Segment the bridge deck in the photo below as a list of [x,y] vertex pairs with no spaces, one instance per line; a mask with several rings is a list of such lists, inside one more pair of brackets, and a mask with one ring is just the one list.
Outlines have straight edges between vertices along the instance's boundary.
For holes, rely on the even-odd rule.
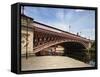
[[48,69],[52,69],[67,68],[71,68],[86,67],[91,67],[91,65],[84,63],[74,59],[68,57],[60,56],[40,56],[38,57],[30,57],[27,59],[24,57],[22,57],[22,62],[21,60],[22,64],[22,68],[23,72],[25,70],[39,70]]

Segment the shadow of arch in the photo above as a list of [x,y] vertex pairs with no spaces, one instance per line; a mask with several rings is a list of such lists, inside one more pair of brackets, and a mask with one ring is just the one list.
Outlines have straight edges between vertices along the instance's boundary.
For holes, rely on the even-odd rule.
[[85,45],[79,42],[64,42],[60,44],[64,47],[64,56],[67,56],[81,61],[86,62],[87,62],[87,58],[88,60],[86,52],[83,50],[87,48],[84,46]]

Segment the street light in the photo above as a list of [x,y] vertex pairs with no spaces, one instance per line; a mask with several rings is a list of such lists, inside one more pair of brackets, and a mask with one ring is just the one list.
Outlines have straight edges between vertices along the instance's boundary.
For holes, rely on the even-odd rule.
[[[27,22],[26,26],[27,30],[26,31],[26,46],[25,44],[26,50],[26,60],[28,57],[28,43],[29,45],[28,40],[28,19],[26,19],[26,24]],[[24,10],[25,10],[24,6],[22,6],[22,15],[24,15]],[[24,19],[23,20],[24,22]]]
[[69,31],[70,33],[71,26],[69,24]]
[[24,14],[24,6],[22,6],[21,10],[21,14],[25,15]]

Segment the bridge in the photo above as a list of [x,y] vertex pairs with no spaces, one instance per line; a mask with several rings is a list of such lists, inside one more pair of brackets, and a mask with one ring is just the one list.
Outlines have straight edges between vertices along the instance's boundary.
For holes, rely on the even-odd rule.
[[[35,55],[35,53],[37,53],[43,50],[52,46],[59,45],[64,46],[62,47],[67,48],[64,53],[66,53],[66,51],[71,51],[69,50],[74,51],[72,50],[74,49],[78,50],[77,51],[81,49],[89,49],[91,46],[91,42],[90,40],[80,36],[80,35],[75,34],[61,30],[50,26],[36,21],[35,22],[33,18],[32,20],[32,18],[25,15],[21,15],[21,32],[22,36],[21,34],[22,38],[21,40],[22,44],[21,47],[22,51],[21,54],[25,54],[27,56],[26,54],[31,55]],[[71,52],[73,53],[75,52]]]
[[[21,60],[22,70],[34,70],[49,69],[66,68],[70,68],[87,67],[91,67],[91,65],[87,64],[89,57],[85,52],[85,51],[83,50],[88,49],[91,47],[91,42],[90,40],[80,36],[80,35],[75,34],[58,29],[42,23],[36,21],[30,17],[29,17],[25,15],[21,15],[21,58],[22,56]],[[42,55],[44,56],[41,56]]]

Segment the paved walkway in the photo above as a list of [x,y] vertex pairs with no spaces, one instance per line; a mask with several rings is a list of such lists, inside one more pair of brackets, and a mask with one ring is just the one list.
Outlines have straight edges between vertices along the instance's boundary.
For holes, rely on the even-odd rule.
[[91,67],[91,65],[87,64],[82,62],[68,57],[60,56],[40,56],[36,57],[30,57],[27,59],[24,57],[23,56],[21,63],[22,61],[21,66],[23,71],[26,70],[40,70],[43,69],[41,70],[46,69],[54,69],[67,68],[71,68],[86,67]]

